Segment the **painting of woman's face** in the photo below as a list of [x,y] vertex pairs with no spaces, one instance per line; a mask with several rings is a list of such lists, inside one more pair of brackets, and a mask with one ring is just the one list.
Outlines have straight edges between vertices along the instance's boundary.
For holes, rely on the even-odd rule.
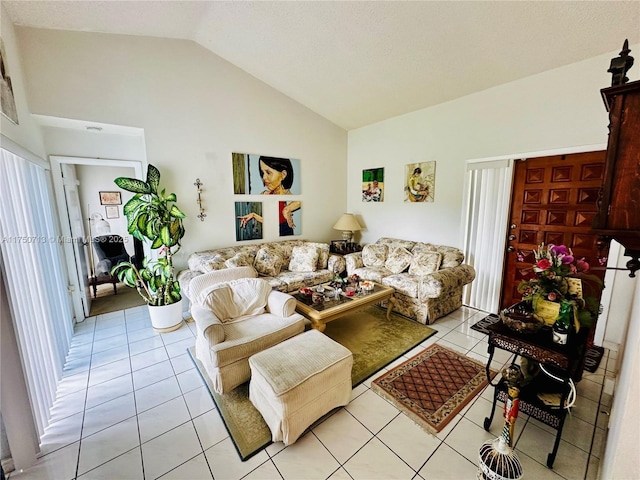
[[281,186],[283,181],[286,177],[287,173],[286,171],[279,171],[268,166],[262,161],[260,161],[260,169],[262,172],[262,178],[265,188],[272,192],[278,190]]
[[234,194],[265,195],[299,195],[301,191],[300,159],[296,159],[250,154],[232,153]]

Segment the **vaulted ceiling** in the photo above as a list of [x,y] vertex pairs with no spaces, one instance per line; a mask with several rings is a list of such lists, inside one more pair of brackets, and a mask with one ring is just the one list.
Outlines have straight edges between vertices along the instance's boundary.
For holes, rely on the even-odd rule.
[[632,44],[640,42],[640,1],[303,1],[27,1],[3,0],[2,4],[15,24],[33,27],[189,39],[194,41],[345,129],[353,129],[608,52],[619,51],[625,38]]

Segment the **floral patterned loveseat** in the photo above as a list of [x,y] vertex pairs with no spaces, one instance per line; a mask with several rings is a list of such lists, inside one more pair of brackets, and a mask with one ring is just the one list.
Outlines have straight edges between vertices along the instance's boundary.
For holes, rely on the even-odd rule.
[[302,240],[288,240],[277,242],[269,242],[261,244],[240,245],[192,253],[187,260],[189,269],[179,272],[177,278],[180,284],[182,293],[191,300],[189,285],[192,279],[202,274],[221,269],[244,266],[252,266],[260,277],[268,281],[274,289],[287,293],[295,292],[304,286],[311,286],[330,281],[334,275],[345,271],[345,261],[341,256],[331,255],[329,251],[329,244]]
[[384,237],[379,239],[373,244],[365,245],[362,251],[345,255],[347,273],[357,275],[363,279],[375,281],[395,289],[393,310],[424,324],[431,324],[437,319],[461,307],[463,286],[473,281],[475,277],[475,271],[472,266],[463,264],[464,255],[458,248]]

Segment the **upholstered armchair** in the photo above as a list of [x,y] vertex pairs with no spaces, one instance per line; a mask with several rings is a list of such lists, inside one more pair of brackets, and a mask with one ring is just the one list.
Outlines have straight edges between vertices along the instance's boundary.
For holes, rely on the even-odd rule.
[[98,260],[95,270],[95,276],[105,275],[109,275],[112,268],[123,261],[129,261],[130,257],[125,248],[124,243],[124,239],[120,235],[110,234],[94,237],[93,244]]
[[251,374],[248,360],[250,356],[277,344],[304,331],[305,326],[303,317],[295,312],[296,302],[291,295],[272,289],[271,285],[265,280],[257,278],[257,273],[253,267],[244,266],[215,271],[194,278],[191,283],[191,314],[196,324],[197,330],[195,350],[196,358],[201,361],[217,393],[226,393],[249,380]]

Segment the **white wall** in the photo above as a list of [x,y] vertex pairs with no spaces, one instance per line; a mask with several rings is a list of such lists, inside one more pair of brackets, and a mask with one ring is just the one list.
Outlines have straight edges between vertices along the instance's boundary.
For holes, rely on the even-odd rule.
[[[265,240],[278,240],[277,198],[232,195],[231,152],[266,154],[301,159],[302,194],[295,197],[302,201],[302,238],[327,241],[338,234],[330,228],[343,211],[346,203],[346,132],[191,41],[22,28],[18,28],[19,44],[28,81],[29,100],[32,112],[37,114],[143,128],[148,162],[158,166],[162,175],[161,185],[178,195],[178,204],[188,215],[182,252],[176,260],[179,268],[185,266],[188,254],[198,250],[235,244],[234,201],[263,201]],[[204,183],[202,198],[207,216],[203,223],[197,217],[196,188],[193,184],[197,177]]]
[[[618,52],[607,54],[500,86],[429,108],[421,110],[349,132],[348,154],[349,158],[347,201],[348,210],[361,215],[367,228],[362,234],[366,243],[391,232],[397,237],[462,247],[462,199],[466,160],[587,145],[606,144],[608,119],[599,91],[610,84],[609,62]],[[404,203],[404,167],[406,163],[436,161],[435,203]],[[385,201],[379,204],[361,202],[360,190],[362,169],[385,167]],[[638,76],[638,67],[629,73]]]
[[609,430],[607,438],[607,448],[601,463],[600,479],[640,479],[640,462],[638,458],[638,446],[640,442],[640,411],[638,407],[638,400],[640,393],[640,282],[636,281],[634,291],[632,295],[632,306],[628,315],[628,330],[624,332],[624,347],[620,354],[624,353],[619,368],[620,374],[617,380],[609,425]]
[[[118,177],[135,177],[135,172],[133,168],[106,167],[99,166],[79,165],[76,168],[77,177],[80,183],[79,189],[83,218],[88,219],[92,213],[99,213],[110,225],[110,233],[119,235],[123,237],[126,250],[130,256],[135,255],[133,237],[127,232],[127,220],[122,211],[124,205],[133,195],[132,193],[122,190],[114,184],[113,180]],[[99,191],[121,191],[122,204],[117,206],[119,218],[107,218],[106,207],[100,204]],[[93,237],[97,236],[97,232],[92,230],[91,234]],[[88,226],[86,226],[86,235],[89,235]],[[98,259],[94,257],[94,264]]]

